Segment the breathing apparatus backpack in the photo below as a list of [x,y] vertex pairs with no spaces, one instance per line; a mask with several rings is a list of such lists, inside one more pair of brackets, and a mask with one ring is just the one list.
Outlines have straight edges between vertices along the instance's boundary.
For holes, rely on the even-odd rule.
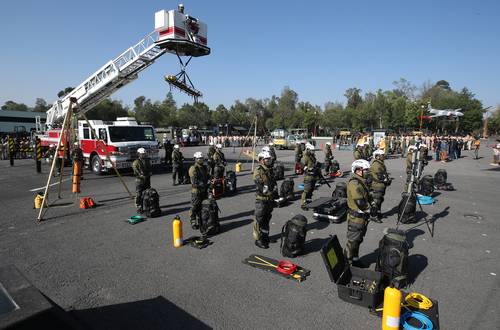
[[293,200],[295,196],[294,195],[294,183],[293,179],[289,178],[286,178],[282,183],[280,189],[280,197],[284,198],[288,200]]
[[403,224],[412,223],[416,221],[416,197],[414,193],[409,194],[407,193],[403,193],[402,198],[399,204],[398,211],[398,218]]
[[217,203],[215,199],[210,197],[202,202],[201,219],[201,224],[202,233],[213,235],[220,233],[220,226],[218,214],[219,210]]
[[381,272],[383,275],[387,285],[394,285],[397,289],[405,287],[408,283],[408,266],[409,246],[406,240],[406,233],[403,231],[395,229],[388,229],[387,232],[379,242],[379,252],[375,270]]
[[436,185],[445,185],[447,182],[447,174],[446,170],[442,169],[440,169],[435,173],[434,177],[434,181]]
[[426,175],[420,180],[419,187],[419,193],[426,196],[431,196],[434,191],[434,180],[432,176],[430,175]]
[[218,179],[222,179],[224,177],[224,173],[225,169],[224,166],[220,165],[215,165],[214,170],[214,178]]
[[279,162],[277,162],[273,170],[273,172],[275,180],[282,180],[284,179],[284,175],[285,169],[283,164]]
[[282,229],[281,244],[280,243],[281,254],[285,257],[293,258],[303,253],[304,252],[304,248],[307,230],[307,219],[302,215],[296,215],[291,219],[286,222]]
[[161,214],[161,210],[159,204],[159,195],[157,191],[153,188],[148,188],[143,192],[143,196],[142,211],[147,217],[159,217]]
[[332,197],[337,198],[347,198],[347,186],[345,182],[340,182],[336,184],[335,189],[332,193]]
[[226,193],[232,194],[236,193],[237,187],[237,180],[236,173],[233,171],[227,171],[224,182],[225,184],[225,189],[224,189]]

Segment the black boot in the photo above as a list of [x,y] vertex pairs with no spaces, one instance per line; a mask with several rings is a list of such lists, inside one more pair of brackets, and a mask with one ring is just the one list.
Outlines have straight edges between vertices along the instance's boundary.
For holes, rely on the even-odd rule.
[[256,240],[255,243],[256,246],[262,249],[268,249],[269,247],[268,242],[266,242],[261,239],[260,240]]

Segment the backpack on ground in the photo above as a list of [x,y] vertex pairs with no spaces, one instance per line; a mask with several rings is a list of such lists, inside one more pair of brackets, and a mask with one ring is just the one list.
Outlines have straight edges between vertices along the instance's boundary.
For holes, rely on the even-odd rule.
[[237,180],[236,173],[233,171],[227,171],[225,178],[225,192],[229,194],[235,194],[237,190]]
[[383,275],[387,285],[393,285],[399,289],[405,287],[408,283],[408,264],[409,246],[406,240],[406,233],[403,231],[389,228],[387,232],[379,242],[379,252],[375,270],[381,272]]
[[285,169],[283,164],[279,162],[278,161],[274,167],[273,172],[275,180],[282,180],[284,179],[284,175]]
[[336,183],[335,189],[332,193],[332,197],[337,198],[347,198],[347,184],[344,182],[338,182],[340,183]]
[[440,169],[435,173],[434,177],[434,181],[436,185],[443,185],[447,183],[447,174],[446,170],[442,169]]
[[426,175],[420,180],[419,185],[419,193],[425,196],[431,196],[434,191],[434,178],[430,175]]
[[289,201],[293,200],[295,198],[294,191],[294,182],[292,178],[286,178],[282,183],[280,189],[280,197],[281,197]]
[[292,219],[287,221],[283,227],[282,230],[281,245],[280,243],[281,254],[285,257],[291,258],[301,254],[304,252],[304,248],[307,230],[307,219],[302,215],[295,215]]
[[153,188],[147,188],[143,193],[143,197],[142,210],[144,214],[148,217],[157,217],[161,215],[161,210],[159,204],[159,196],[157,191]]
[[218,214],[219,210],[216,200],[213,198],[208,198],[202,202],[201,219],[201,225],[202,233],[210,235],[214,235],[220,233],[220,227]]
[[[91,197],[81,197],[80,200],[79,207],[82,209],[87,209],[95,207],[96,205],[94,201]],[[42,194],[42,198],[43,200],[43,196]],[[48,205],[44,206],[47,207],[47,206]],[[47,205],[47,200],[46,203]],[[41,202],[40,203],[41,205]]]
[[416,197],[414,193],[409,194],[407,193],[403,193],[402,198],[399,204],[398,211],[398,219],[400,219],[401,223],[405,224],[410,223],[414,223],[416,220]]

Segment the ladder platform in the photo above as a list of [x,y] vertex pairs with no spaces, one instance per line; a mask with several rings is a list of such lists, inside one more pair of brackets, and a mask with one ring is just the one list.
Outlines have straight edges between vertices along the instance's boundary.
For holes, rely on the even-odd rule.
[[185,39],[175,39],[166,39],[160,40],[155,42],[157,46],[171,53],[176,54],[176,53],[180,56],[187,56],[198,57],[205,56],[210,54],[210,48]]

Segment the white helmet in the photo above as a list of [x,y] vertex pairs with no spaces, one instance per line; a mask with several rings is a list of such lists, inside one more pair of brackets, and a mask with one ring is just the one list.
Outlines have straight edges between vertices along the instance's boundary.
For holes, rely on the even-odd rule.
[[221,149],[222,149],[222,144],[218,144],[217,143],[216,148]]
[[331,143],[330,142],[326,142],[326,146],[331,146]]
[[76,140],[74,143],[75,146],[78,146],[79,144],[78,140],[77,142]]
[[198,151],[199,152],[195,152],[193,156],[195,159],[203,158],[203,156],[202,152]]
[[209,142],[209,146],[213,146],[215,144],[213,142]]
[[362,168],[360,169],[366,170],[370,168],[370,166],[369,162],[363,159],[358,159],[353,162],[351,168],[352,173],[354,173],[357,169]]
[[274,146],[274,143],[273,142],[269,142],[268,145],[270,146]]
[[267,151],[263,151],[265,150],[261,151],[258,155],[258,158],[261,159],[261,158],[265,159],[267,158],[271,158],[271,156],[269,152]]
[[417,149],[415,145],[411,145],[408,147],[408,151],[412,151]]
[[374,158],[379,155],[385,155],[385,152],[383,150],[379,149],[378,149],[373,152],[373,156]]
[[307,143],[305,147],[306,150],[312,150],[312,151],[314,150],[314,146],[312,144],[308,143]]
[[139,148],[138,147],[137,152],[138,154],[142,154],[146,153],[146,152],[145,148],[141,148],[143,147]]
[[425,144],[420,144],[420,148],[427,148],[427,145]]
[[175,144],[174,147],[174,149],[179,149],[179,145],[177,144]]
[[269,152],[270,152],[270,148],[268,146],[264,146],[262,149],[262,151]]

